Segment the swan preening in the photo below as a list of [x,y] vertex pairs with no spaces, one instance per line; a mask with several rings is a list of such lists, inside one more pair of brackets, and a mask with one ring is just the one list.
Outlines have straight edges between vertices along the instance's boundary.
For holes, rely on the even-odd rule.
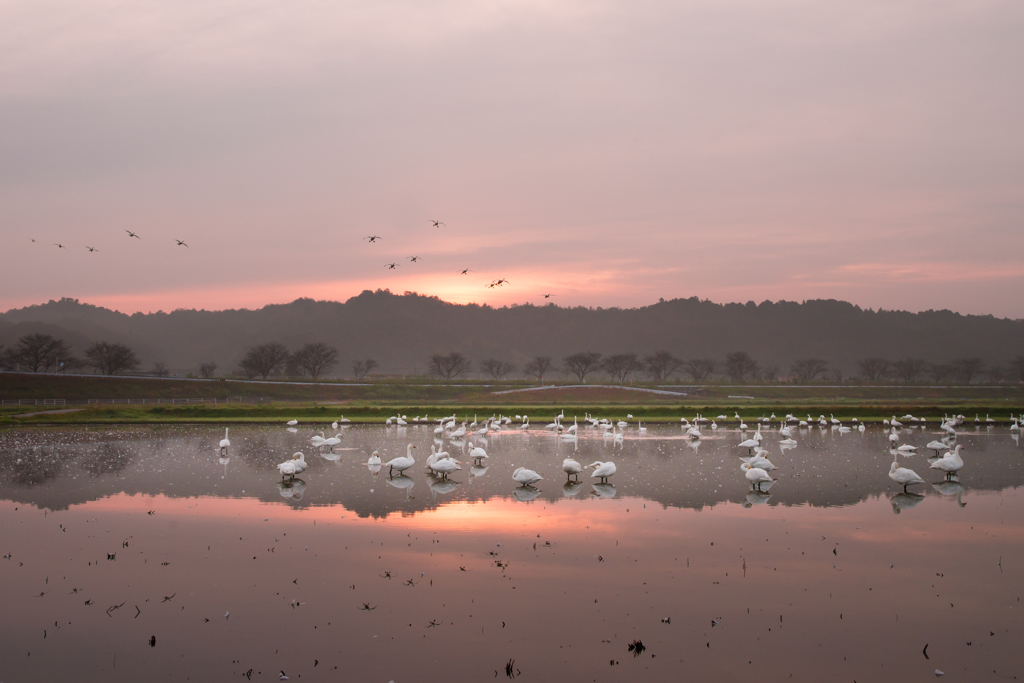
[[524,487],[531,486],[544,478],[536,472],[527,468],[519,467],[513,473],[513,479]]
[[278,468],[283,478],[294,478],[296,474],[303,472],[307,468],[307,464],[305,460],[303,452],[295,452],[291,459],[278,464]]
[[774,481],[765,469],[750,466],[752,465],[748,462],[743,462],[740,467],[745,471],[745,478],[760,492],[762,484]]
[[588,468],[593,468],[592,477],[601,479],[601,483],[607,483],[607,479],[615,474],[617,470],[614,462],[609,462],[596,461],[586,466]]

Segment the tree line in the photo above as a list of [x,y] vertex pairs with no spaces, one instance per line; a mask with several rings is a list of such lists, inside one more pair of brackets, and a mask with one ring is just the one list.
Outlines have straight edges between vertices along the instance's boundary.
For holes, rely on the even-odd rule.
[[[729,352],[722,360],[711,358],[682,359],[665,350],[648,354],[623,353],[607,355],[592,351],[578,352],[563,357],[559,367],[550,356],[535,356],[522,366],[522,375],[542,382],[550,374],[561,373],[583,383],[589,375],[602,374],[620,384],[639,375],[655,383],[668,381],[673,377],[685,377],[695,383],[705,383],[717,378],[737,383],[790,381],[796,383],[811,383],[821,381],[843,382],[849,380],[841,368],[831,367],[827,361],[813,357],[797,359],[786,368],[776,365],[763,366],[744,351]],[[857,361],[857,378],[869,381],[896,381],[910,384],[926,377],[936,382],[954,382],[969,384],[985,375],[992,384],[1010,381],[1024,382],[1024,356],[1017,356],[1008,363],[1008,371],[998,366],[987,367],[979,358],[958,358],[945,363],[928,363],[915,357],[891,361],[883,358],[866,358]],[[430,355],[427,368],[431,375],[448,380],[472,371],[472,361],[460,352]],[[487,358],[479,362],[479,372],[492,379],[501,381],[519,369],[510,362],[495,358]]]
[[[622,353],[607,355],[589,350],[563,356],[559,365],[551,356],[534,356],[520,367],[507,360],[490,357],[478,362],[479,373],[494,380],[504,380],[518,372],[541,383],[556,372],[584,383],[588,377],[601,374],[620,384],[645,379],[658,384],[679,376],[698,384],[722,379],[736,383],[789,381],[797,383],[828,381],[840,383],[853,379],[874,382],[884,381],[911,384],[924,380],[970,384],[985,378],[991,383],[1024,382],[1024,354],[1012,358],[1005,366],[987,365],[977,357],[961,357],[939,364],[912,357],[897,359],[869,357],[855,361],[856,373],[851,377],[821,358],[799,358],[785,368],[778,365],[762,365],[745,351],[733,351],[719,359],[708,357],[683,360],[665,349],[648,354]],[[44,333],[23,335],[11,347],[0,346],[0,369],[33,372],[71,371],[91,368],[106,376],[138,371],[142,363],[134,350],[122,343],[103,341],[92,343],[79,358],[65,341]],[[251,379],[281,374],[318,379],[339,365],[339,349],[322,342],[308,343],[293,351],[277,341],[251,346],[238,364],[238,372]],[[427,365],[429,374],[448,381],[472,372],[473,361],[460,352],[430,355]],[[360,381],[380,365],[375,359],[368,358],[351,361],[352,375]],[[206,361],[199,366],[199,377],[214,378],[219,364]],[[170,373],[164,363],[154,362],[149,374],[167,377]]]

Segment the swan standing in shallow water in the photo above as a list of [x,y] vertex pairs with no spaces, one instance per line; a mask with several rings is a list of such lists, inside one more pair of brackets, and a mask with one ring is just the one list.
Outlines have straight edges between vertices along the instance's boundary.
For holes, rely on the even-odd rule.
[[461,469],[459,462],[446,457],[447,458],[441,458],[431,464],[430,468],[434,473],[439,475],[443,479],[447,479],[449,474],[457,470]]
[[607,483],[608,477],[613,476],[617,470],[616,465],[610,461],[606,462],[596,461],[585,467],[595,469],[592,473],[592,478],[600,478],[602,483]]
[[925,484],[924,480],[912,470],[907,468],[899,467],[895,459],[890,467],[889,478],[903,486],[905,493],[907,490],[907,486],[915,484]]
[[389,476],[392,476],[394,471],[396,470],[401,473],[410,468],[416,463],[412,455],[412,449],[418,447],[413,444],[408,444],[406,456],[397,457],[383,464],[389,467]]
[[286,423],[288,426],[293,427],[297,425],[298,423],[297,419],[292,419]]
[[535,483],[543,479],[543,477],[534,471],[521,467],[513,471],[513,479],[524,487],[531,486]]
[[567,458],[563,460],[562,467],[563,471],[567,474],[567,481],[571,478],[575,476],[578,482],[578,475],[581,473],[583,468],[578,461],[571,458]]
[[300,452],[296,452],[291,459],[278,464],[278,469],[283,477],[294,478],[296,474],[300,473],[306,469],[306,463],[304,459],[304,455]]
[[747,462],[743,462],[740,467],[745,471],[745,476],[757,490],[761,490],[762,484],[775,481],[770,476],[767,471],[759,468],[753,467]]
[[947,480],[954,474],[958,472],[965,465],[959,453],[963,445],[958,444],[955,449],[944,454],[943,457],[935,460],[930,464],[930,468],[940,470],[944,472]]
[[366,465],[372,466],[377,465],[377,466],[381,465],[381,459],[378,451],[374,451],[367,461]]
[[468,455],[473,461],[475,466],[480,466],[485,459],[486,461],[489,457],[485,450],[479,446],[475,445],[471,445]]
[[220,442],[219,447],[222,452],[227,450],[231,445],[230,441],[228,437],[229,432],[229,428],[225,428],[225,432],[224,437]]

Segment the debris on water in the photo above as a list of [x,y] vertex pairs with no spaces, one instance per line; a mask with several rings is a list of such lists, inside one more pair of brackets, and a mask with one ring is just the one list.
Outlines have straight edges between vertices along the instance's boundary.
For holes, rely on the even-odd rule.
[[149,643],[150,647],[155,647],[156,642],[156,638],[154,634],[149,640]]
[[628,651],[633,653],[634,658],[638,657],[647,649],[644,645],[641,640],[637,639],[628,645]]
[[937,669],[935,671],[936,678],[944,675],[944,672],[941,671]]
[[661,621],[662,623],[671,624],[671,618],[669,617],[665,617],[667,618],[662,618]]

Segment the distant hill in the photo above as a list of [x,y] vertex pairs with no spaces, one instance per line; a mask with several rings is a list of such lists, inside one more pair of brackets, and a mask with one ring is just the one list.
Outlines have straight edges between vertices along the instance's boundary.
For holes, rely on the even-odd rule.
[[866,310],[839,300],[718,304],[695,298],[667,300],[636,309],[541,306],[528,305],[494,308],[484,305],[460,305],[413,293],[397,295],[385,290],[367,291],[343,303],[308,299],[251,310],[189,310],[127,315],[68,298],[0,313],[0,344],[9,344],[25,332],[42,331],[64,338],[79,354],[91,341],[115,341],[132,345],[147,366],[160,361],[176,372],[194,371],[202,361],[218,362],[222,372],[235,368],[248,346],[274,340],[294,349],[306,343],[322,341],[339,348],[341,361],[334,374],[347,375],[351,359],[376,358],[380,372],[391,374],[423,374],[430,354],[458,351],[475,361],[491,357],[511,361],[519,367],[533,355],[547,355],[559,359],[574,352],[590,350],[606,354],[630,352],[642,354],[664,349],[684,359],[709,357],[721,361],[729,351],[745,351],[764,366],[788,367],[796,358],[819,357],[848,374],[855,373],[856,360],[874,355],[892,359],[912,356],[940,364],[961,357],[980,357],[987,365],[1006,365],[1011,358],[1024,354],[1024,321],[964,315],[945,310],[916,312]]

